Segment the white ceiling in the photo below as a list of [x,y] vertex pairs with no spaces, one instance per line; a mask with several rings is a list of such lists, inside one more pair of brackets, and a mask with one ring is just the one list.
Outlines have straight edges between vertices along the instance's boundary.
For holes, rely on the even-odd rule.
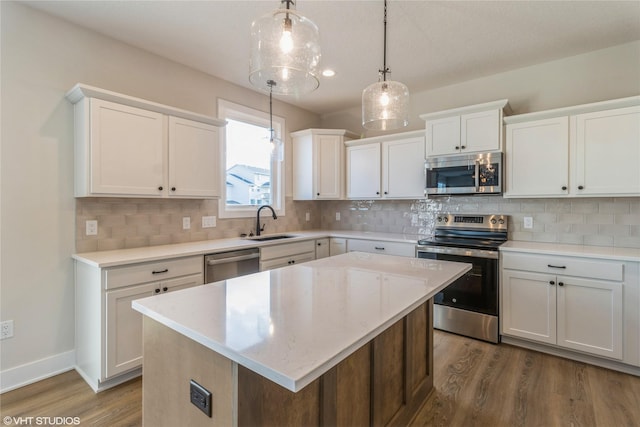
[[[390,0],[388,6],[388,65],[393,73],[388,79],[404,82],[412,93],[599,49],[640,39],[640,1],[416,1]],[[243,1],[107,1],[95,0],[65,1],[25,1],[28,5],[122,41],[242,86],[251,87],[248,81],[249,27],[254,19],[278,7],[279,0]],[[377,80],[377,70],[382,67],[383,0],[370,1],[328,0],[298,0],[297,10],[316,23],[320,31],[323,67],[335,68],[336,76],[330,79],[322,77],[319,89],[298,99],[281,97],[284,101],[321,114],[359,105],[362,89]]]

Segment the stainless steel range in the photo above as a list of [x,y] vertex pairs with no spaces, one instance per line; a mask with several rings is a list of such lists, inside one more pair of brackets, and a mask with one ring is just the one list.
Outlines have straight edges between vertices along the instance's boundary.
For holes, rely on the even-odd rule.
[[507,240],[508,217],[504,215],[468,215],[445,214],[437,216],[434,238],[420,240],[416,249],[416,257],[470,263],[474,266],[467,274],[450,285],[434,297],[434,327],[443,330],[495,343],[499,342],[498,284],[499,272],[499,246]]

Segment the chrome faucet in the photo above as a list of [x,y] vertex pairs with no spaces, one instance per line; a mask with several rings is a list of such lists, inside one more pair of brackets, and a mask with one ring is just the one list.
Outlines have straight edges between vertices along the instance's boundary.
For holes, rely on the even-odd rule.
[[273,208],[269,205],[264,205],[260,207],[259,207],[257,211],[256,222],[256,236],[260,236],[261,232],[264,228],[264,226],[260,227],[260,213],[262,209],[267,208],[272,211],[272,216],[274,220],[278,218],[277,217],[276,213]]

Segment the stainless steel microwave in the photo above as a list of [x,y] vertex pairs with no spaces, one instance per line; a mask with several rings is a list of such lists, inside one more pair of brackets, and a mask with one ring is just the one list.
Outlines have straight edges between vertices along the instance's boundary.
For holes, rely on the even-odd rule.
[[502,167],[503,163],[502,153],[491,152],[493,153],[483,153],[442,157],[436,157],[428,159],[425,164],[426,186],[425,193],[435,195],[462,194],[502,194],[503,171]]

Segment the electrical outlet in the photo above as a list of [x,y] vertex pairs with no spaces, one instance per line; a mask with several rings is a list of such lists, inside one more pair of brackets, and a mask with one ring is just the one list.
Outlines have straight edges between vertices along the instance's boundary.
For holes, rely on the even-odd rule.
[[305,220],[308,221],[310,221],[310,213],[308,212],[306,212],[305,216]]
[[183,217],[182,222],[184,231],[185,230],[190,229],[190,217]]
[[211,401],[212,393],[202,386],[193,380],[190,380],[190,402],[193,404],[209,417],[211,418],[212,414]]
[[0,340],[2,340],[13,337],[13,320],[8,320],[0,323]]
[[96,220],[87,220],[85,224],[86,226],[86,234],[87,236],[92,235],[97,235],[98,231],[98,221]]
[[532,229],[533,227],[533,218],[531,217],[524,217],[524,228],[527,229]]
[[341,219],[341,217],[340,212],[336,212],[335,217],[336,221],[340,221]]
[[202,228],[209,228],[216,227],[216,216],[203,216],[202,219]]

